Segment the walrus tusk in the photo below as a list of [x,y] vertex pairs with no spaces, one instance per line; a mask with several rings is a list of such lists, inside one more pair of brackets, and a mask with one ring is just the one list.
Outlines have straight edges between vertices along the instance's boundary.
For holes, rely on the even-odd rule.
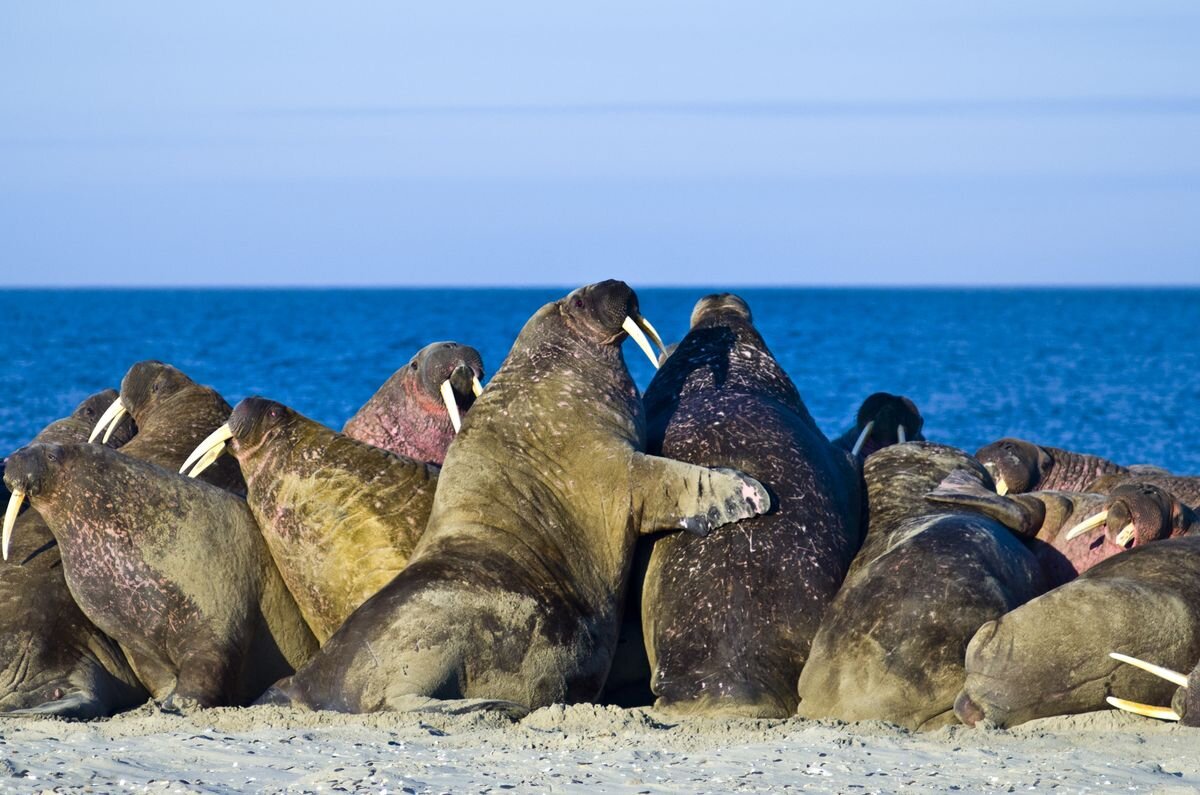
[[1069,530],[1065,536],[1065,540],[1071,540],[1089,531],[1101,526],[1106,522],[1108,515],[1108,511],[1103,511],[1076,525]]
[[107,407],[94,427],[87,442],[92,443],[104,431],[102,442],[107,444],[120,419],[128,412],[119,396]]
[[639,317],[638,321],[643,329],[647,332],[651,339],[664,355],[666,352],[666,348],[661,337],[648,320],[643,317]]
[[1109,656],[1114,659],[1146,671],[1181,687],[1188,687],[1188,677],[1184,674],[1132,657],[1120,653],[1112,652]]
[[1118,546],[1126,547],[1128,543],[1134,540],[1135,534],[1135,528],[1134,523],[1130,522],[1120,532],[1115,539]]
[[452,385],[449,379],[442,382],[440,389],[440,393],[450,418],[453,428],[456,433],[461,429],[461,419],[455,397]]
[[1156,707],[1126,700],[1111,696],[1107,696],[1105,701],[1118,709],[1147,717],[1171,721],[1180,721],[1181,717],[1171,709],[1167,707]]
[[622,326],[623,330],[633,339],[638,346],[650,360],[656,370],[659,368],[658,360],[654,353],[649,341],[642,329],[632,317],[626,316]]
[[905,427],[901,423],[897,428],[897,433],[898,443],[902,444],[906,443],[907,439]]
[[852,456],[858,456],[867,439],[868,439],[874,426],[875,422],[873,419],[866,424],[856,441],[852,449]]
[[25,497],[25,491],[16,490],[11,493],[3,523],[2,548],[3,560],[8,561],[11,537],[14,525]]
[[996,487],[996,493],[1000,496],[1004,496],[1009,492],[1009,488],[1003,476],[997,476],[994,480]]
[[472,383],[472,390],[475,397],[479,397],[483,391],[483,386],[477,376],[473,376]]
[[232,438],[233,433],[227,422],[214,431],[199,444],[187,458],[179,471],[182,475],[194,462],[198,462],[192,470],[186,474],[190,477],[196,477],[211,465],[224,451],[225,442]]

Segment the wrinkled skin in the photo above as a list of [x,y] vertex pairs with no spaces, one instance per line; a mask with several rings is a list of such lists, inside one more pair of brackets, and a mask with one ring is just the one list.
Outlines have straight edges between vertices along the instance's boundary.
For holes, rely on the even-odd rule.
[[1134,471],[1107,475],[1094,482],[1091,486],[1093,490],[1103,493],[1108,493],[1120,487],[1136,487],[1143,484],[1157,487],[1193,510],[1200,510],[1200,476],[1179,476],[1139,467]]
[[59,445],[35,444],[16,452],[9,460],[5,478],[11,489],[23,489],[58,541],[64,574],[72,595],[86,616],[119,644],[141,682],[156,700],[178,707],[246,704],[280,676],[287,675],[317,647],[278,574],[244,500],[228,492],[94,444]]
[[475,400],[471,377],[483,379],[483,360],[474,348],[453,342],[437,342],[427,346],[417,353],[408,364],[396,371],[345,425],[343,431],[347,436],[408,458],[440,465],[455,434],[449,415],[440,393],[442,383],[450,379],[460,416],[464,416]]
[[[1168,493],[1149,485],[1119,487],[1109,494],[1044,491],[1001,496],[956,472],[951,474],[927,498],[933,501],[990,516],[1021,536],[1038,557],[1050,588],[1064,584],[1100,562],[1133,546],[1189,533],[1198,523],[1196,515]],[[1109,511],[1108,522],[1071,539],[1066,538],[1072,528],[1105,510]],[[1124,546],[1117,544],[1117,537],[1125,526],[1132,522],[1135,530],[1133,541]]]
[[334,431],[276,402],[250,397],[238,404],[228,423],[234,435],[227,445],[240,465],[248,487],[247,500],[279,570],[313,633],[322,644],[360,604],[389,582],[406,564],[427,522],[437,483],[437,467],[397,456]]
[[1109,474],[1127,472],[1125,468],[1101,457],[1042,446],[1018,439],[1006,438],[985,446],[976,452],[976,457],[987,469],[997,483],[1003,480],[1011,494],[1038,491],[1086,492],[1095,490],[1089,487],[1096,479]]
[[691,330],[651,383],[645,395],[650,453],[703,466],[728,466],[770,484],[775,510],[702,537],[677,532],[644,541],[654,543],[641,593],[642,622],[657,708],[676,712],[784,718],[796,712],[796,683],[824,610],[833,598],[860,543],[862,503],[857,470],[847,454],[830,443],[813,422],[797,390],[754,327],[748,306],[737,296],[722,294],[703,297],[693,313]]
[[1147,544],[1103,561],[1074,580],[981,627],[969,644],[966,657],[967,682],[954,707],[960,719],[971,726],[983,720],[1002,727],[1016,725],[1036,718],[1106,709],[1105,697],[1111,695],[1146,704],[1168,704],[1176,691],[1175,685],[1108,657],[1110,652],[1118,652],[1178,670],[1187,670],[1200,656],[1200,537],[1192,536]]
[[[9,560],[0,564],[0,677],[0,712],[73,718],[104,717],[144,702],[148,697],[117,644],[84,616],[71,595],[64,578],[59,550],[49,528],[36,510],[26,509],[16,520]],[[113,389],[89,397],[69,416],[47,426],[32,442],[85,443],[97,418],[118,395]],[[132,433],[132,423],[126,418],[110,440],[111,445],[123,444]]]
[[270,691],[262,700],[357,712],[407,708],[413,697],[491,700],[518,712],[551,704],[594,699],[609,669],[634,544],[639,533],[679,526],[700,532],[768,509],[770,500],[760,484],[739,474],[711,470],[645,455],[642,406],[621,354],[623,317],[638,317],[636,295],[622,282],[605,282],[580,289],[538,311],[525,326],[503,365],[472,409],[446,458],[429,523],[407,568],[352,615],[308,666]]
[[969,455],[953,448],[920,442],[888,447],[869,458],[863,466],[871,517],[866,542],[813,641],[811,655],[799,679],[799,714],[803,717],[890,721],[911,729],[931,729],[955,722],[953,703],[965,680],[962,654],[977,628],[1045,591],[1038,561],[1005,526],[975,512],[960,512],[925,501],[922,497],[956,469],[982,487],[992,487],[989,475]]
[[858,455],[862,460],[885,447],[899,443],[899,427],[904,426],[907,441],[923,441],[923,418],[915,404],[906,397],[881,392],[870,395],[862,404],[856,416],[855,424],[833,443],[846,451],[851,451],[860,436],[869,423],[875,422]]
[[1182,725],[1193,727],[1200,727],[1200,663],[1189,675],[1187,687],[1178,689],[1172,701],[1172,706],[1175,712],[1181,716]]
[[[198,385],[176,368],[158,361],[143,361],[132,366],[122,381],[120,397],[125,407],[136,422],[137,432],[131,440],[120,448],[122,453],[157,465],[172,472],[177,472],[193,449],[215,428],[223,423],[231,411],[229,404],[211,387]],[[222,459],[203,473],[202,480],[237,494],[245,494],[245,485],[235,461]]]

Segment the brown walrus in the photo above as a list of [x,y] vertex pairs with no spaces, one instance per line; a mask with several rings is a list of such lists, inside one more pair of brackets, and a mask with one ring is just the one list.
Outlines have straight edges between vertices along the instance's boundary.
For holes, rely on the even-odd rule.
[[[132,415],[137,427],[137,434],[120,449],[124,454],[155,464],[173,472],[177,470],[196,445],[229,416],[230,406],[213,388],[197,384],[176,368],[158,361],[148,360],[133,365],[122,380],[120,397],[111,404],[97,423],[88,441],[107,437],[117,421],[127,414]],[[245,486],[235,461],[222,461],[205,473],[204,481],[238,494],[245,494]]]
[[396,371],[344,426],[342,432],[349,437],[415,460],[442,464],[446,450],[461,424],[461,417],[470,407],[482,389],[483,366],[481,357],[474,348],[453,342],[437,342],[424,347],[403,367]]
[[551,704],[592,699],[598,694],[610,665],[633,548],[639,533],[679,527],[700,533],[768,510],[770,500],[762,485],[748,477],[647,455],[641,402],[619,347],[629,333],[654,362],[634,292],[622,282],[610,281],[581,288],[539,310],[526,324],[504,363],[469,413],[443,467],[430,521],[407,568],[353,614],[306,667],[268,692],[261,701],[356,712],[406,708],[415,697],[490,700],[518,712]]
[[13,495],[9,507],[27,497],[57,538],[67,585],[85,615],[120,645],[141,682],[155,699],[168,706],[245,704],[308,658],[317,645],[277,572],[245,501],[229,492],[95,444],[38,444],[25,447],[10,456],[4,477]]
[[816,426],[797,389],[775,359],[754,324],[749,307],[740,297],[728,293],[705,296],[693,308],[690,331],[658,372],[644,395],[648,421],[648,452],[698,465],[732,467],[770,485],[775,510],[767,515],[748,519],[703,537],[677,532],[651,539],[653,547],[641,592],[641,617],[657,708],[679,713],[781,718],[794,714],[797,704],[796,683],[825,609],[833,599],[861,542],[862,497],[858,472],[848,453],[832,444]]
[[[144,702],[148,697],[117,644],[87,619],[75,603],[64,578],[59,551],[49,528],[36,510],[29,509],[16,518],[14,535],[4,538],[5,563],[0,565],[0,694],[0,713],[85,718],[103,717]],[[71,415],[47,426],[31,442],[84,443],[97,418],[118,394],[112,389],[95,394],[81,403]],[[120,445],[133,434],[132,422],[125,420],[110,439],[110,444]]]
[[1020,439],[1004,438],[979,449],[975,455],[993,477],[999,494],[1049,491],[1086,492],[1093,481],[1104,475],[1126,472],[1127,468],[1095,455],[1077,453],[1056,448],[1036,445]]
[[437,467],[395,455],[332,430],[279,403],[256,397],[241,401],[223,426],[201,443],[185,463],[200,462],[191,472],[193,477],[226,448],[236,458],[246,482],[248,502],[278,568],[313,633],[322,644],[354,610],[403,570],[428,520],[437,483]]

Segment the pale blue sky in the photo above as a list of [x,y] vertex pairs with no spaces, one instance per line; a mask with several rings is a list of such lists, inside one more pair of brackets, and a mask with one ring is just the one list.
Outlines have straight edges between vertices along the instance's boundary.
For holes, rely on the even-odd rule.
[[426,3],[4,3],[0,9],[0,269],[7,284],[576,284],[613,275],[638,284],[1063,284],[1200,282],[1200,9],[1196,2],[943,2],[902,3]]

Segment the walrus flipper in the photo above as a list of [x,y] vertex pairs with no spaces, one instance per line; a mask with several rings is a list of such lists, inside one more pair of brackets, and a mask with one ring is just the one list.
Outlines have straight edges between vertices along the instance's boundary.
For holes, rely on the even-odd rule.
[[959,469],[950,473],[935,490],[926,494],[925,499],[931,502],[955,506],[977,512],[992,518],[1019,535],[1032,537],[1037,534],[1045,518],[1045,509],[1040,501],[1020,495],[1003,496],[986,488],[966,470]]
[[732,469],[711,469],[661,457],[636,454],[632,466],[631,486],[634,498],[634,508],[641,517],[641,532],[648,533],[660,530],[681,529],[702,536],[723,525],[766,513],[772,506],[771,496],[762,484],[749,476]]
[[77,692],[70,695],[32,707],[0,712],[0,717],[54,717],[78,720],[109,717],[113,711],[111,707],[95,695],[83,692]]

